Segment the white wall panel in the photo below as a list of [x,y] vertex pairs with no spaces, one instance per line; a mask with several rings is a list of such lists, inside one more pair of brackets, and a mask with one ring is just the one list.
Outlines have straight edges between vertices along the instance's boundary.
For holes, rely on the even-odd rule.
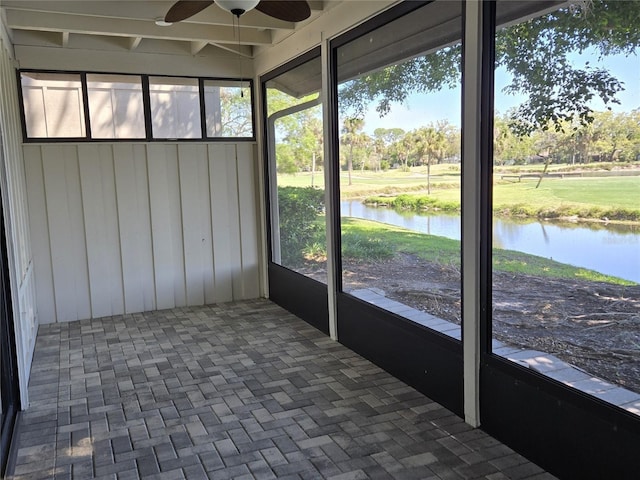
[[59,321],[68,321],[89,318],[91,314],[88,278],[87,251],[86,246],[82,199],[80,189],[80,179],[77,147],[53,145],[42,149],[42,154],[45,193],[46,200],[54,284],[54,292],[56,303],[56,316]]
[[209,169],[206,145],[181,144],[178,149],[181,202],[183,223],[183,237],[187,304],[192,305],[204,305],[206,296],[212,302],[214,297],[212,241],[211,236],[211,214],[209,196]]
[[117,206],[120,241],[124,299],[126,313],[154,310],[156,306],[156,297],[153,260],[146,151],[146,145],[117,143],[113,147]]
[[253,144],[161,143],[144,144],[115,143],[24,145],[29,198],[35,211],[31,218],[32,235],[38,240],[34,249],[38,287],[43,293],[39,306],[46,321],[60,321],[234,300],[259,297],[258,254],[255,172],[256,162]]
[[6,33],[4,25],[0,25],[0,112],[0,132],[2,136],[0,158],[0,184],[7,242],[8,266],[11,283],[11,295],[14,325],[21,400],[23,407],[28,406],[28,391],[27,387],[38,324],[29,222],[28,203],[23,159],[21,126],[17,93],[17,83],[11,43]]
[[121,256],[115,190],[115,178],[112,146],[108,144],[85,144],[78,147],[79,158],[84,159],[79,165],[85,232],[92,318],[124,313],[124,300],[122,282]]
[[163,309],[186,305],[183,246],[182,242],[179,188],[177,164],[177,150],[176,145],[153,144],[148,147],[148,167],[152,233],[157,309]]
[[[257,201],[256,194],[257,189],[256,180],[256,163],[252,161],[237,161],[238,177],[238,194],[241,240],[242,285],[240,294],[241,298],[254,298],[259,296],[259,260],[255,240],[258,235]],[[238,159],[254,158],[254,146],[250,144],[239,144],[237,151]]]
[[215,144],[209,146],[209,158],[210,170],[215,173],[210,176],[213,245],[214,257],[216,297],[217,302],[229,301],[237,297],[239,291],[237,286],[241,267],[241,260],[238,201],[237,192],[236,157],[235,148],[230,145]]
[[53,323],[56,319],[56,313],[49,233],[47,210],[47,204],[45,196],[43,167],[40,146],[24,146],[24,158],[26,175],[30,180],[31,187],[28,191],[29,217],[30,227],[36,234],[32,236],[32,247],[35,257],[44,260],[33,264],[37,294],[37,307],[39,323]]

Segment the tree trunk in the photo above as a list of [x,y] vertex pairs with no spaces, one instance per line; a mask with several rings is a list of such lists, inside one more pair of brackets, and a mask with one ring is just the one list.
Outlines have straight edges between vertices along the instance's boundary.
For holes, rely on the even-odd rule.
[[551,157],[549,156],[545,158],[545,163],[543,171],[540,175],[539,180],[535,188],[537,189],[540,186],[542,179],[546,173],[547,170],[551,160]]
[[348,185],[351,186],[352,184],[352,179],[351,174],[353,166],[352,159],[353,151],[353,147],[351,146],[348,157],[347,164],[348,162],[347,168],[348,166]]

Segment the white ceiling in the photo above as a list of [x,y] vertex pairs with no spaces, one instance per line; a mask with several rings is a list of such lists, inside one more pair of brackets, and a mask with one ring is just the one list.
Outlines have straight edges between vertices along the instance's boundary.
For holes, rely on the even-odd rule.
[[157,26],[154,20],[164,18],[173,1],[147,0],[0,0],[3,18],[14,45],[68,49],[90,48],[96,50],[132,51],[165,51],[173,54],[196,55],[219,55],[221,51],[239,53],[251,59],[263,48],[267,48],[285,40],[297,30],[310,23],[341,2],[332,0],[310,0],[311,17],[303,22],[293,23],[275,19],[255,10],[245,13],[240,20],[240,39],[232,24],[234,16],[214,4],[187,20],[168,26]]

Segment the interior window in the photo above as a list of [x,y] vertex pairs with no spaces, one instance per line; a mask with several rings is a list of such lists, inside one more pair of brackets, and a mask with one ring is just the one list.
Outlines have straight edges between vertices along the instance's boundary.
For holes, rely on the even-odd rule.
[[250,83],[245,81],[204,80],[204,95],[206,118],[206,127],[207,137],[253,137],[252,99]]
[[81,78],[79,74],[32,72],[21,72],[21,82],[26,131],[27,138],[78,138],[86,136],[83,95]]
[[156,77],[149,77],[149,83],[151,114],[151,118],[153,138],[163,139],[202,138],[199,91],[198,80],[194,78]]
[[145,127],[143,97],[141,78],[137,76],[127,75],[109,75],[87,74],[87,86],[92,138],[146,138]]

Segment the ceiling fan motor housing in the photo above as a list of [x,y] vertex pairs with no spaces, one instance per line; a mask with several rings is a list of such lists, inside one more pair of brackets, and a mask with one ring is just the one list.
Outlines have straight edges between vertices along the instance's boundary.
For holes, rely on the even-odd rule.
[[230,12],[234,15],[238,17],[246,12],[251,10],[255,8],[258,4],[260,0],[216,0],[216,4],[225,10]]

